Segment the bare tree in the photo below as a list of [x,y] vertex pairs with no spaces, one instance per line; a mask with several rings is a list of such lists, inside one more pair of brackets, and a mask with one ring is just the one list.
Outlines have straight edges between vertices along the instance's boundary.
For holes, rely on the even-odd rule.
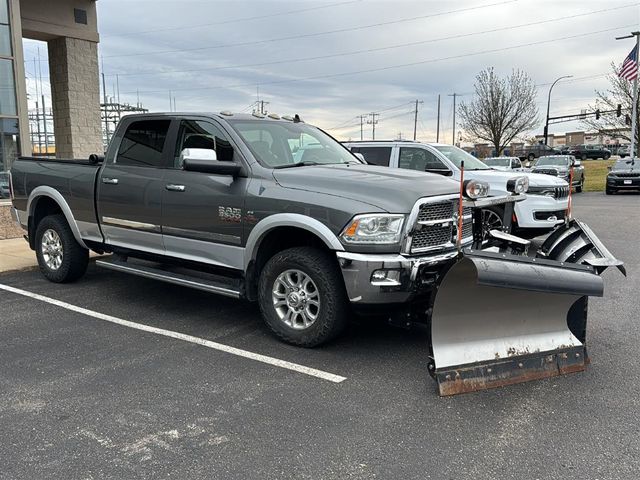
[[[588,128],[599,131],[597,133],[610,135],[630,141],[631,137],[630,121],[632,113],[633,97],[633,82],[627,80],[618,76],[621,65],[616,65],[613,61],[611,64],[612,73],[606,76],[610,84],[609,88],[603,91],[595,91],[596,98],[595,106],[589,105],[589,111],[603,110],[606,111],[617,110],[617,105],[620,104],[622,108],[622,114],[619,118],[616,114],[602,114],[597,121],[594,117],[583,120],[583,124]],[[640,140],[640,129],[636,133],[636,146]],[[637,119],[640,118],[640,109],[638,109]],[[627,115],[629,120],[627,124]]]
[[462,102],[459,108],[459,114],[461,118],[461,126],[469,137],[486,141],[493,145],[498,156],[503,150],[516,137],[535,128],[539,124],[536,100],[536,89],[533,80],[524,72],[515,69],[507,78],[499,78],[491,67],[482,71],[476,76],[474,101],[468,103]]

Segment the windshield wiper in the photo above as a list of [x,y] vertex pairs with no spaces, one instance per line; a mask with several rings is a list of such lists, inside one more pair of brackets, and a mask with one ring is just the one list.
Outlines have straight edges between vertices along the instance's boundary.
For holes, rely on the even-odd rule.
[[322,163],[311,161],[305,161],[301,162],[281,165],[274,167],[274,169],[279,169],[292,168],[306,166],[322,165]]

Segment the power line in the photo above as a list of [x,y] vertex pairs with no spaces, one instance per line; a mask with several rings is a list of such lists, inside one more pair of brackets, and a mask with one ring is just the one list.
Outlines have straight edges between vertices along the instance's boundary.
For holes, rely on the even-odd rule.
[[522,24],[496,28],[482,31],[459,34],[417,41],[366,49],[300,58],[295,58],[266,62],[253,63],[190,69],[182,69],[120,73],[121,76],[131,76],[160,75],[174,73],[184,73],[248,68],[275,65],[286,64],[356,55],[364,53],[369,53],[432,43],[449,40],[465,38],[474,36],[500,32],[532,26],[577,18],[625,8],[637,7],[640,3],[636,3],[627,5],[556,18]]
[[[439,62],[449,60],[472,57],[472,56],[495,53],[527,47],[556,42],[609,32],[623,28],[630,28],[637,24],[628,24],[607,29],[567,36],[515,45],[510,46],[467,53],[418,61],[375,68],[304,77],[290,78],[283,80],[277,80],[260,82],[261,85],[271,85],[291,83],[313,80],[317,80],[377,72]],[[196,91],[238,88],[242,87],[253,86],[255,82],[250,83],[237,84],[209,87],[191,87],[180,89],[173,89],[177,91],[181,90]],[[143,91],[139,93],[162,93],[164,90],[154,91]],[[135,92],[126,92],[129,93],[137,93]]]
[[105,56],[104,58],[115,58],[136,56],[140,56],[198,51],[214,49],[262,44],[304,38],[308,38],[339,33],[350,32],[383,26],[420,20],[448,15],[450,14],[476,10],[516,2],[520,0],[502,0],[504,1],[494,3],[436,13],[377,23],[360,26],[355,26],[327,31],[296,35],[244,42],[211,46],[159,51],[142,52],[125,54]]
[[363,1],[361,0],[351,0],[348,1],[299,9],[276,13],[226,20],[217,22],[193,25],[188,25],[177,27],[166,27],[155,29],[135,32],[121,33],[102,35],[105,38],[141,35],[150,33],[171,31],[188,29],[191,30],[198,28],[235,23],[282,16],[329,8],[338,7]]

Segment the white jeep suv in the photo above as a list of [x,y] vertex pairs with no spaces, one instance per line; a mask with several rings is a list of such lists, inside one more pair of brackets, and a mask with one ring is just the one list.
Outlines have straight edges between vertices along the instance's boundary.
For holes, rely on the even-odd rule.
[[[354,153],[360,153],[368,163],[396,168],[411,169],[448,176],[458,181],[460,180],[460,165],[464,160],[464,178],[484,181],[490,184],[490,195],[500,195],[507,194],[507,182],[512,179],[523,176],[528,178],[529,186],[526,200],[515,203],[515,222],[519,229],[550,230],[564,221],[568,204],[569,187],[566,181],[553,176],[526,172],[501,171],[490,167],[458,147],[450,145],[434,143],[423,143],[408,141],[364,141],[362,142],[347,142],[343,144]],[[501,207],[488,207],[484,213],[484,220],[489,228],[502,228]]]

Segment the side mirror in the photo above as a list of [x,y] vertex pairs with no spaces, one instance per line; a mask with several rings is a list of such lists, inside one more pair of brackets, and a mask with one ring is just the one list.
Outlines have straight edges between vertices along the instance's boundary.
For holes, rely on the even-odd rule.
[[240,173],[242,166],[234,162],[226,161],[218,161],[215,150],[194,148],[192,149],[184,149],[181,153],[182,166],[185,171],[189,171],[222,175],[227,175],[235,177]]
[[573,162],[573,166],[576,167],[580,167],[581,165],[581,161],[577,160],[574,160]]

